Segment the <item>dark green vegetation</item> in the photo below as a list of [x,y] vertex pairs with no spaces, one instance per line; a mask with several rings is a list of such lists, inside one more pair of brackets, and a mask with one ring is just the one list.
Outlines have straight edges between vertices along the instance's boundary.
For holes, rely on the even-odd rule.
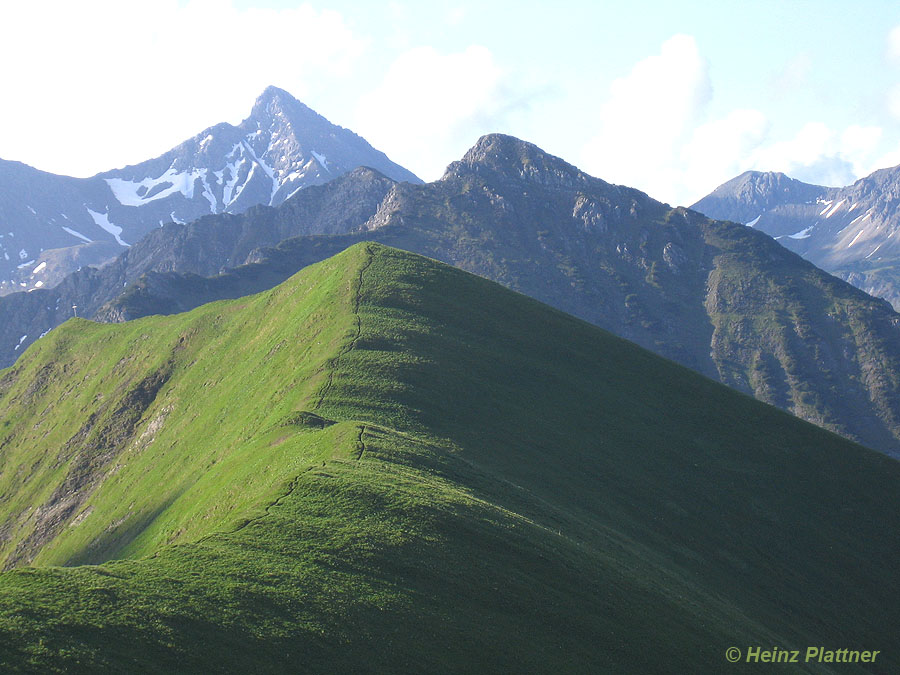
[[[156,274],[174,269],[200,284],[196,291],[189,290],[161,312],[147,313],[173,313],[198,306],[206,295],[202,277],[210,276],[256,258],[258,249],[277,245],[281,241],[304,234],[345,232],[357,229],[372,216],[394,183],[372,169],[358,168],[327,183],[306,188],[276,209],[263,206],[250,207],[245,213],[208,216],[186,225],[172,223],[155,229],[113,261],[100,268],[86,267],[68,276],[57,286],[0,297],[0,366],[11,365],[38,336],[73,317],[73,305],[78,307],[76,316],[114,322],[123,318],[115,312],[97,316],[98,310],[146,273]],[[254,291],[236,292],[233,297],[273,287],[300,269],[294,267],[274,280],[270,274]]]
[[[831,647],[882,650],[873,672],[897,672],[898,579],[891,564],[899,546],[898,463],[694,374],[576,319],[464,272],[376,244],[362,244],[306,270],[269,292],[204,306],[189,313],[105,326],[72,320],[31,347],[12,369],[0,372],[0,497],[3,561],[18,568],[0,574],[0,667],[11,671],[267,672],[741,672],[723,660],[727,646]],[[833,672],[864,672],[843,664]]]
[[240,215],[209,216],[186,226],[170,225],[155,231],[107,267],[75,273],[56,288],[0,298],[0,363],[10,364],[37,336],[71,316],[75,304],[80,316],[110,321],[185,311],[206,302],[242,296],[271,288],[307,265],[330,256],[359,241],[370,240],[432,257],[485,277],[586,320],[664,356],[823,427],[900,458],[900,316],[887,305],[824,273],[762,234],[738,224],[713,221],[693,211],[669,208],[636,190],[603,182],[529,144],[504,135],[484,136],[441,180],[425,185],[395,183],[371,170],[361,168],[327,184],[305,189],[277,209],[258,207]]
[[[439,181],[426,185],[396,184],[390,191],[370,175],[357,191],[373,214],[354,234],[343,220],[344,235],[295,237],[255,252],[252,263],[211,278],[160,271],[146,274],[98,313],[102,320],[111,320],[182,311],[206,302],[269,289],[303,267],[366,239],[430,256],[498,282],[586,320],[675,361],[819,425],[900,458],[900,317],[886,304],[821,271],[761,233],[737,224],[710,220],[686,209],[672,209],[633,189],[606,184],[531,145],[506,136],[485,137]],[[260,210],[256,217],[249,214],[235,230],[270,232],[272,222],[331,222],[327,217],[314,220],[313,192],[299,196],[293,214]],[[183,229],[190,235],[172,249],[201,250],[203,230],[226,230],[222,222],[213,218]],[[348,178],[333,195],[344,195],[354,179]],[[6,332],[11,349],[23,332]],[[195,274],[202,274],[190,255],[184,255]],[[371,199],[386,192],[377,208]],[[120,294],[122,281],[111,284]]]
[[896,236],[900,223],[897,195],[900,188],[900,166],[876,171],[846,187],[838,188],[807,184],[779,173],[748,171],[728,181],[691,207],[714,218],[746,223],[773,236],[783,245],[832,274],[877,297],[884,298],[900,311],[900,245]]

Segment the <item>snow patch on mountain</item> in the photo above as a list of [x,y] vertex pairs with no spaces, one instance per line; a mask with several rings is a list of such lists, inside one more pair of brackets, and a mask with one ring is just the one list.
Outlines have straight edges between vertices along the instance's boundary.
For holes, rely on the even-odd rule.
[[[237,125],[225,123],[212,126],[158,157],[82,180],[39,172],[29,167],[0,162],[16,178],[10,183],[24,186],[12,196],[13,211],[4,211],[4,248],[0,247],[0,295],[19,290],[22,280],[34,285],[16,265],[35,256],[34,250],[65,248],[99,240],[115,240],[121,245],[136,241],[171,220],[180,223],[223,212],[237,213],[258,204],[276,206],[298,189],[321,184],[359,166],[370,166],[395,179],[419,182],[414,175],[393,163],[354,133],[332,124],[281,90],[270,88],[259,98],[249,117]],[[80,255],[49,257],[46,273],[55,281],[76,268]],[[19,259],[14,245],[27,249],[27,256]],[[110,250],[100,245],[91,256]],[[89,219],[84,209],[89,206],[94,212]],[[102,235],[92,225],[105,230]],[[5,222],[12,216],[18,221]]]
[[123,230],[123,228],[113,224],[109,221],[109,217],[108,213],[104,214],[91,210],[88,206],[84,206],[94,221],[96,225],[102,228],[114,237],[119,244],[126,247],[131,246],[120,237]]
[[841,206],[845,200],[842,199],[832,206],[830,210],[826,210],[825,217],[826,219],[831,217]]
[[326,156],[317,152],[314,149],[311,153],[317,161],[325,170],[330,172]]
[[140,206],[149,202],[164,198],[177,192],[181,193],[188,199],[192,199],[194,195],[194,186],[197,179],[205,180],[207,169],[195,169],[189,172],[179,172],[171,166],[166,172],[155,178],[149,177],[138,181],[134,181],[117,178],[108,178],[104,179],[109,186],[117,200],[124,206]]
[[[271,193],[268,205],[272,205],[275,196],[280,186],[273,169],[262,159],[258,156],[247,142],[243,142],[243,146],[254,161],[263,171],[268,176],[272,183]],[[247,181],[249,183],[249,176]],[[258,130],[256,133],[260,133]]]
[[217,201],[210,188],[207,178],[207,169],[201,169],[201,176],[200,176],[203,188],[203,196],[210,204],[210,212],[214,214],[217,213]]
[[244,189],[250,182],[255,174],[259,165],[253,161],[250,165],[250,169],[248,174],[245,180],[239,185],[237,187],[236,191],[231,199],[228,203],[229,205],[236,201],[240,196]]
[[841,232],[848,227],[862,220],[870,217],[872,212],[868,212],[864,214],[857,217],[850,222],[846,227],[842,229],[839,233]]
[[805,239],[810,237],[815,225],[813,225],[796,233],[789,235],[788,234],[789,238],[797,240],[800,239]]
[[873,255],[880,249],[883,243],[883,242],[877,245],[867,256],[866,254],[866,259],[870,258]]
[[90,244],[93,240],[89,238],[81,233],[73,229],[66,226],[61,226],[61,230],[62,229],[69,234],[81,239]]
[[302,185],[296,188],[288,194],[285,200],[286,201],[295,195],[301,190],[305,187]]
[[247,160],[243,157],[243,145],[239,143],[234,145],[231,151],[226,157],[226,159],[232,159],[237,151],[240,149],[242,155],[239,160],[232,161],[221,170],[222,176],[227,170],[228,176],[223,189],[223,201],[226,208],[231,205],[238,196],[234,192],[240,177],[241,169]]

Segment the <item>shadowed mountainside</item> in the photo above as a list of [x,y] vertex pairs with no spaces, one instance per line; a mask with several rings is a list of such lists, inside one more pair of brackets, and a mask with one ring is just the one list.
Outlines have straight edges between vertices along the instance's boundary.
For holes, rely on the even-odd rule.
[[[730,390],[565,314],[460,270],[377,244],[360,244],[297,275],[268,292],[175,315],[104,325],[74,319],[31,347],[12,369],[0,372],[2,557],[12,569],[0,574],[0,662],[6,670],[190,672],[308,671],[480,672],[717,671],[729,646],[774,645],[790,650],[818,644],[882,650],[871,673],[896,670],[897,579],[887,563],[898,546],[898,463]],[[810,672],[865,672],[856,665],[813,664]]]
[[[151,314],[183,311],[207,301],[234,297],[272,287],[308,264],[334,254],[353,243],[367,239],[430,256],[501,283],[575,315],[686,366],[822,426],[897,457],[900,453],[900,317],[883,301],[871,297],[825,273],[757,231],[736,224],[710,220],[693,211],[670,208],[633,189],[607,184],[525,142],[494,134],[481,139],[462,160],[451,165],[441,180],[422,186],[395,183],[375,207],[374,197],[387,187],[378,183],[367,220],[345,235],[300,237],[252,252],[247,265],[212,278],[179,275],[178,271],[150,271],[95,315],[102,320],[119,320]],[[218,220],[197,223],[195,241]],[[7,335],[10,351],[20,334]]]

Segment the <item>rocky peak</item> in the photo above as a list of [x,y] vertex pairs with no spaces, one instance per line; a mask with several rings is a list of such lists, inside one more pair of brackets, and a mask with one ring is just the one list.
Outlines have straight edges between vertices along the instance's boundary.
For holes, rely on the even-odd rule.
[[900,198],[900,165],[876,171],[869,175],[856,181],[853,185],[849,186],[843,190],[848,198],[858,201],[870,201],[883,204],[891,204],[896,208],[896,203]]
[[264,128],[271,126],[273,122],[278,126],[302,128],[306,130],[324,125],[333,126],[323,117],[285,91],[273,86],[268,86],[257,99],[245,124],[254,125]]
[[828,194],[831,189],[821,186],[808,184],[791,178],[780,172],[747,171],[719,186],[710,194],[694,204],[691,208],[715,218],[725,218],[741,222],[750,222],[758,216],[781,204],[788,202],[799,203],[814,203]]
[[722,186],[718,190],[729,191],[739,196],[755,202],[761,206],[769,204],[774,200],[782,201],[786,197],[802,200],[815,199],[825,188],[815,185],[808,184],[791,178],[780,172],[770,172],[748,171]]
[[523,179],[549,187],[577,188],[587,183],[607,186],[607,184],[582,172],[567,162],[544,151],[535,145],[511,136],[496,133],[482,136],[460,161],[452,163],[447,169],[442,180],[471,173],[496,173],[512,179]]

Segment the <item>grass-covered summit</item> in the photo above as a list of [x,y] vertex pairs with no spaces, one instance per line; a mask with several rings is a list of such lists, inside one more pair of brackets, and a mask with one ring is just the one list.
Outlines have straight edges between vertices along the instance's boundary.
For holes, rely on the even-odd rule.
[[[362,244],[309,268],[265,294],[203,306],[189,313],[109,325],[73,320],[36,342],[11,370],[0,371],[0,562],[0,668],[14,671],[217,672],[741,672],[724,659],[728,646],[881,650],[874,672],[891,672],[898,664],[898,581],[892,565],[898,546],[899,464],[696,375],[572,317],[462,271],[378,244]],[[843,664],[833,672],[864,672]]]

